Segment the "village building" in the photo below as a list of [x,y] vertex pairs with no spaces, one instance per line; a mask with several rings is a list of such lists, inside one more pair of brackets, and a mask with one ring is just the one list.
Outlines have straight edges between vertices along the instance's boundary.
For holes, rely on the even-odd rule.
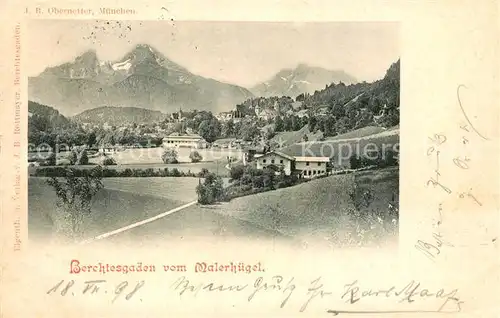
[[326,157],[314,157],[295,157],[295,166],[296,170],[300,171],[300,175],[305,178],[310,178],[325,175],[327,174],[327,169],[330,158]]
[[310,178],[327,175],[328,171],[328,162],[331,160],[327,157],[297,157],[289,155],[279,151],[271,151],[255,159],[258,169],[263,169],[271,165],[282,167],[286,175],[289,175],[295,172],[300,176],[306,178]]
[[278,151],[271,151],[257,158],[256,159],[257,169],[263,169],[270,166],[275,166],[279,168],[283,168],[283,170],[286,175],[290,175],[295,169],[295,158],[286,154],[282,153]]
[[163,146],[168,147],[178,147],[201,148],[207,148],[207,143],[204,138],[199,135],[194,134],[188,135],[181,135],[177,133],[173,133],[166,137],[162,139]]

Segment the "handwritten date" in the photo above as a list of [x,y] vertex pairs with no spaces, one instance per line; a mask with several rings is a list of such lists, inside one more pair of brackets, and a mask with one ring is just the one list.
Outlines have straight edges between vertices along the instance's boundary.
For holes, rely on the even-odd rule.
[[47,291],[46,294],[54,294],[58,293],[62,296],[71,295],[71,296],[84,295],[109,294],[113,296],[111,303],[115,302],[123,294],[125,300],[129,300],[143,287],[145,282],[143,280],[136,283],[134,287],[130,286],[128,281],[124,281],[116,285],[110,287],[108,282],[105,280],[91,280],[83,282],[83,286],[75,286],[75,280],[70,280],[65,283],[65,280],[61,280]]

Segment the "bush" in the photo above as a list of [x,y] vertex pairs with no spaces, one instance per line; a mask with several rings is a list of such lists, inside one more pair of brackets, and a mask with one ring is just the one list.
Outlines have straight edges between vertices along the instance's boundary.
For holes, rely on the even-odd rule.
[[161,157],[163,162],[167,164],[174,164],[178,163],[178,154],[176,150],[172,148],[169,148],[164,150]]
[[172,168],[171,176],[176,177],[177,177],[181,176],[181,172],[176,168],[174,168],[173,170]]
[[350,158],[349,160],[350,164],[350,168],[353,169],[358,169],[361,165],[361,161],[359,157],[355,154],[353,154]]
[[198,177],[200,177],[204,178],[210,173],[208,169],[206,168],[202,168],[200,172],[198,173]]
[[205,178],[204,182],[199,184],[196,189],[198,196],[198,202],[201,204],[212,204],[219,201],[223,199],[224,191],[222,178],[213,173],[209,173]]
[[102,165],[106,166],[111,165],[115,165],[117,164],[114,158],[110,157],[107,157],[103,159],[102,164]]
[[230,178],[233,180],[239,180],[242,178],[245,171],[245,167],[242,165],[237,165],[239,166],[235,166],[231,167],[230,174]]
[[129,168],[127,168],[121,172],[120,176],[123,177],[132,177],[133,175],[133,171]]
[[80,154],[79,159],[78,157],[77,164],[80,165],[88,165],[89,163],[89,159],[88,155],[87,150],[83,150]]
[[50,166],[55,166],[57,162],[56,155],[56,153],[55,152],[51,152],[49,156],[41,165]]
[[78,160],[78,154],[76,150],[72,150],[69,155],[67,159],[69,160],[69,164],[72,165],[73,165],[77,164]]
[[203,158],[198,151],[192,151],[189,156],[190,159],[192,163],[196,163],[202,161],[203,159]]

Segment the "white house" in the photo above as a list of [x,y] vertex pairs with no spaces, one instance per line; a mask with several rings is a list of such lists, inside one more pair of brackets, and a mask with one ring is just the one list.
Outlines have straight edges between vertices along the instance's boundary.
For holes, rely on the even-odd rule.
[[207,148],[207,143],[204,138],[199,135],[182,135],[174,133],[162,139],[163,146],[168,147],[178,147],[201,148]]
[[301,171],[299,174],[305,178],[310,178],[327,174],[327,165],[330,160],[330,157],[314,157],[295,157],[295,169]]
[[258,169],[262,169],[270,165],[274,165],[279,167],[283,167],[286,175],[290,175],[294,171],[299,172],[299,175],[305,178],[311,178],[326,175],[328,170],[327,169],[330,158],[328,157],[303,157],[293,156],[277,151],[272,151],[261,156],[256,159]]
[[282,167],[286,175],[290,175],[295,168],[294,167],[295,161],[294,157],[288,155],[277,151],[273,151],[265,154],[257,158],[256,157],[257,169],[264,169],[265,167],[273,165],[278,167]]

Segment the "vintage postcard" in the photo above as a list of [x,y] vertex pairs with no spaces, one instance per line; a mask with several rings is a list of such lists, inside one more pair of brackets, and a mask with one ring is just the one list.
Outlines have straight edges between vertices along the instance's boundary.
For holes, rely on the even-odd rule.
[[499,52],[498,3],[494,1],[387,2],[379,1],[149,1],[145,2],[61,1],[53,0],[2,3],[1,125],[0,132],[2,241],[0,283],[0,317],[396,317],[496,317],[500,316],[498,243],[499,207]]

